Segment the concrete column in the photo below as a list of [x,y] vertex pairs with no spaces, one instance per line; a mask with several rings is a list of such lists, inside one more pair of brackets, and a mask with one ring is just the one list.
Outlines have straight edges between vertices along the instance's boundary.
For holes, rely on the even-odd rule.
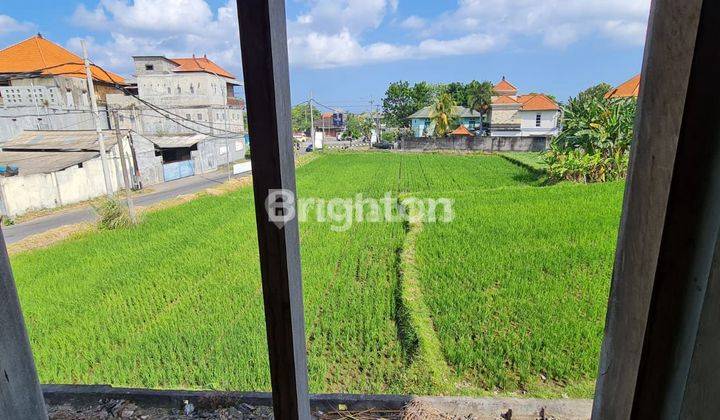
[[0,228],[0,419],[21,419],[26,420],[47,419],[46,410],[27,334],[3,235]]

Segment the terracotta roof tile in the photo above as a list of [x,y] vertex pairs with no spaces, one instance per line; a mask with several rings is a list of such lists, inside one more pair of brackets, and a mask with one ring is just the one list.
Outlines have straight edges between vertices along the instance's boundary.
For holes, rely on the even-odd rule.
[[605,98],[619,98],[634,97],[638,97],[640,85],[641,75],[639,74],[629,80],[625,82],[617,87],[609,91],[605,96]]
[[178,64],[180,66],[172,70],[175,72],[199,72],[214,73],[220,76],[232,79],[235,79],[235,76],[205,57],[193,57],[189,58],[171,58],[170,60]]
[[560,109],[556,102],[545,95],[541,94],[532,94],[528,95],[523,95],[518,97],[519,102],[522,103],[521,110],[530,111],[558,110]]
[[454,130],[450,133],[451,135],[464,136],[472,136],[472,134],[464,125],[460,125],[459,127]]
[[519,102],[509,96],[505,95],[504,96],[500,96],[496,98],[492,101],[492,105],[509,105],[516,104]]
[[[44,75],[54,75],[81,78],[85,78],[84,62],[82,58],[60,46],[39,36],[34,36],[0,51],[0,73],[30,73],[39,72]],[[92,66],[91,71],[94,78],[107,83],[114,83],[125,84],[124,79],[120,76],[108,71],[109,76],[97,66]]]
[[501,95],[509,94],[513,95],[517,93],[517,88],[509,82],[503,77],[501,81],[497,83],[494,87],[495,92],[496,92]]

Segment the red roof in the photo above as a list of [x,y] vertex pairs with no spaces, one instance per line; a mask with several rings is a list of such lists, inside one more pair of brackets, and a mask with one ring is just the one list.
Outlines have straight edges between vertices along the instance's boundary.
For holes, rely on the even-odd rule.
[[451,135],[464,136],[470,136],[474,135],[463,125],[460,125],[459,127],[454,130],[450,133]]
[[560,109],[556,102],[545,95],[541,94],[532,94],[528,95],[523,95],[518,97],[518,101],[522,103],[521,110],[530,111],[558,110]]
[[519,102],[509,96],[505,95],[504,96],[500,96],[496,98],[492,101],[492,105],[509,105],[516,104]]
[[638,97],[639,93],[640,83],[641,79],[641,75],[639,74],[629,80],[625,82],[617,87],[609,91],[605,96],[606,99],[613,98],[617,98]]
[[[86,78],[84,59],[56,44],[37,35],[6,48],[0,51],[0,73],[34,73],[39,72],[44,75],[52,76],[53,75],[77,78]],[[105,72],[100,68],[93,65],[91,71],[93,78],[108,83],[125,84],[124,79],[120,76],[109,71]]]
[[222,68],[212,61],[205,57],[199,58],[195,57],[189,58],[174,58],[169,59],[180,66],[172,70],[175,72],[199,72],[214,73],[220,76],[232,79],[236,77]]
[[503,77],[501,81],[497,83],[494,87],[495,92],[496,92],[500,95],[515,95],[517,92],[517,88],[509,82]]

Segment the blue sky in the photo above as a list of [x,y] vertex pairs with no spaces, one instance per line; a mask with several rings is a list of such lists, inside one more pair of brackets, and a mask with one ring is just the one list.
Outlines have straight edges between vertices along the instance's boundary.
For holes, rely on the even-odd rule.
[[[397,80],[440,82],[483,80],[497,81],[503,74],[523,92],[547,92],[562,100],[599,81],[617,84],[639,72],[650,0],[286,0],[293,103],[303,102],[311,91],[320,103],[353,111],[366,110],[371,99],[379,100],[390,82]],[[78,51],[81,38],[87,40],[93,60],[127,77],[132,73],[132,54],[162,54],[170,56],[207,55],[242,78],[234,0],[2,0],[0,7],[0,45],[5,46],[38,32],[72,50]]]

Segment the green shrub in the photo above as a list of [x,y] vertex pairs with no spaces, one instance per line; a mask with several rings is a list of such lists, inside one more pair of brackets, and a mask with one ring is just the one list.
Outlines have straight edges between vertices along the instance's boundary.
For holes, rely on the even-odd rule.
[[247,147],[245,154],[245,159],[251,159],[251,151],[250,147]]
[[11,226],[15,224],[15,220],[7,216],[3,216],[1,217],[2,221],[2,225],[5,226]]
[[569,180],[579,182],[605,182],[624,178],[627,173],[630,147],[633,136],[633,128],[636,105],[635,99],[606,99],[592,88],[569,101],[568,105],[564,107],[563,129],[560,135],[553,139],[545,158],[550,176],[559,180]]
[[129,215],[128,210],[119,200],[112,198],[103,198],[93,205],[93,206],[98,216],[98,228],[102,230],[111,230],[121,228],[125,228],[131,226],[132,222]]

